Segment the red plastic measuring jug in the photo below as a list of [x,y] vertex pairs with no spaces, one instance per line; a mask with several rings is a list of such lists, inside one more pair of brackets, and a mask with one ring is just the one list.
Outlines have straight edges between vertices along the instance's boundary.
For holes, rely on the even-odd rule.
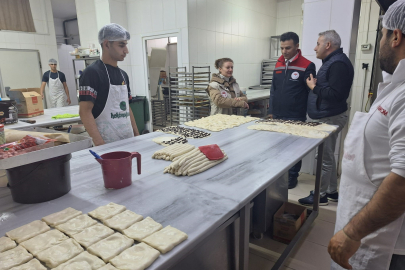
[[132,160],[135,156],[137,159],[137,170],[138,174],[141,174],[141,155],[137,152],[132,152],[118,151],[116,152],[112,152],[101,155],[101,159],[95,159],[101,164],[103,175],[105,188],[110,189],[118,189],[126,187],[132,184]]

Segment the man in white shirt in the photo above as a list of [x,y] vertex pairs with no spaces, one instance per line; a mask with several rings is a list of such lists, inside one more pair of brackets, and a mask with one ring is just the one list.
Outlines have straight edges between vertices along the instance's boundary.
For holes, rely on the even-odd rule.
[[340,188],[341,196],[338,207],[335,231],[335,235],[330,241],[328,250],[333,260],[332,269],[381,270],[405,270],[405,224],[404,220],[405,206],[405,0],[399,0],[392,4],[384,16],[379,56],[382,70],[389,74],[378,87],[377,97],[368,113],[356,112],[351,124],[350,129],[345,141]]

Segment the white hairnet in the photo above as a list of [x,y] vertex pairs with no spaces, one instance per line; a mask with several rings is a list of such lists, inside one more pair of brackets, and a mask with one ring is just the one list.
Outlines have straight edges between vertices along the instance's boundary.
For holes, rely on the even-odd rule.
[[57,64],[57,61],[56,60],[52,58],[53,59],[49,59],[48,64]]
[[130,39],[130,35],[128,31],[123,27],[120,25],[115,23],[111,23],[106,25],[101,28],[98,34],[99,45],[100,44],[102,44],[104,40],[111,41],[121,41],[128,40]]
[[400,29],[404,34],[405,32],[405,0],[398,0],[391,5],[386,12],[383,18],[383,27],[389,30],[391,30]]

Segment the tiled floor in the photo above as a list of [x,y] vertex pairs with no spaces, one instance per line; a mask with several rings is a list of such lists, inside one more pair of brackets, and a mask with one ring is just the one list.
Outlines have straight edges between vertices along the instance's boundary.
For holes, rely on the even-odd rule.
[[[312,225],[310,230],[304,237],[287,261],[282,269],[295,270],[323,270],[330,269],[330,264],[331,260],[327,251],[327,247],[330,239],[333,235],[334,231],[336,216],[337,203],[329,202],[329,206],[320,206],[320,214]],[[287,245],[272,240],[269,235],[265,235],[263,239],[259,240],[251,238],[249,266],[249,270],[270,270],[286,246]],[[308,196],[310,191],[314,188],[315,177],[305,174],[301,174],[299,178],[298,186],[289,191],[289,201],[293,203],[298,203],[298,199]]]

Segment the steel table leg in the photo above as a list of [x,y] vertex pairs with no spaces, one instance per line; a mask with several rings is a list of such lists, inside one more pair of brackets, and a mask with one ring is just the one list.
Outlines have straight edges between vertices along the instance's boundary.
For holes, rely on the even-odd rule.
[[250,212],[251,204],[246,204],[239,212],[240,219],[239,238],[239,269],[242,270],[248,270],[249,262],[249,245],[250,223]]
[[284,264],[286,260],[294,249],[296,245],[301,239],[305,233],[309,230],[311,225],[319,214],[320,187],[322,168],[323,152],[324,142],[318,146],[318,153],[317,164],[316,175],[314,195],[314,203],[313,207],[312,212],[307,219],[296,235],[281,255],[275,264],[270,270],[277,270],[281,268]]

